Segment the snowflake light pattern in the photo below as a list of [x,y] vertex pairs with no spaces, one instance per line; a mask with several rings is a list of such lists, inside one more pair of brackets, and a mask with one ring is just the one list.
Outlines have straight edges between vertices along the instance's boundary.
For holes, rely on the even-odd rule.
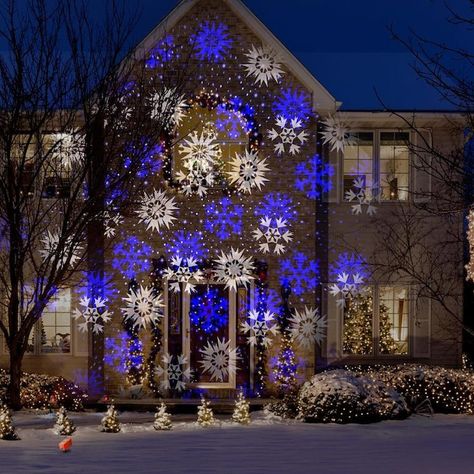
[[269,217],[263,217],[260,221],[259,227],[253,232],[253,237],[259,244],[260,251],[264,253],[274,253],[279,255],[285,252],[286,248],[286,244],[292,240],[292,233],[289,231],[287,221],[281,218],[273,219]]
[[137,274],[147,272],[150,266],[149,256],[152,255],[152,248],[148,245],[142,242],[135,236],[130,236],[125,240],[116,244],[113,248],[113,252],[112,267],[123,274],[127,279],[131,279],[137,275]]
[[247,287],[252,279],[255,279],[252,275],[254,268],[251,257],[245,257],[244,250],[235,250],[232,248],[230,253],[221,252],[221,256],[216,261],[216,276],[219,282],[225,283],[226,288],[230,288],[236,291],[238,285],[243,285]]
[[237,349],[230,349],[230,341],[226,341],[224,337],[221,341],[218,337],[216,342],[208,342],[204,349],[200,349],[202,356],[201,364],[203,373],[209,372],[211,381],[215,380],[220,382],[224,381],[227,377],[236,373],[238,356]]
[[323,143],[327,144],[331,147],[331,151],[339,151],[344,152],[344,147],[355,144],[355,140],[351,135],[349,127],[334,116],[330,116],[321,122],[322,130],[320,133],[323,138]]
[[274,219],[282,218],[283,219],[290,223],[294,222],[298,216],[295,204],[294,203],[289,195],[282,193],[267,193],[262,200],[255,208],[255,215],[259,217],[268,217]]
[[187,259],[192,258],[198,261],[207,257],[208,253],[207,247],[205,246],[202,232],[194,232],[179,230],[174,233],[171,238],[165,244],[168,254],[173,257],[179,256]]
[[169,228],[176,219],[173,214],[178,208],[175,205],[175,201],[173,197],[168,197],[164,191],[159,190],[155,190],[149,195],[145,192],[141,200],[140,209],[135,210],[139,217],[139,221],[144,223],[147,225],[146,230],[150,229],[159,232],[162,226]]
[[372,216],[376,213],[377,209],[375,203],[376,203],[376,199],[371,190],[368,190],[363,178],[354,178],[352,189],[346,191],[345,195],[345,199],[350,202],[356,202],[351,206],[352,214],[359,215],[363,213],[364,209],[368,215]]
[[336,298],[336,302],[339,307],[345,307],[347,300],[356,296],[362,293],[366,290],[365,284],[368,277],[368,272],[367,265],[363,262],[361,258],[354,254],[346,253],[342,253],[335,262],[331,265],[330,270],[331,278],[334,283],[329,288],[330,294]]
[[170,88],[164,88],[164,89],[151,95],[149,99],[151,110],[151,118],[159,123],[165,130],[170,130],[181,123],[188,107],[184,99],[184,95],[178,93],[176,89]]
[[190,320],[193,326],[193,330],[201,331],[207,334],[211,334],[216,332],[229,323],[229,307],[228,298],[221,293],[216,287],[208,287],[204,293],[197,293],[192,295],[191,300],[191,305],[189,313]]
[[205,206],[206,219],[204,223],[204,226],[207,231],[216,235],[219,239],[224,240],[229,238],[234,235],[241,235],[243,228],[242,219],[244,212],[244,207],[240,204],[236,204],[228,197],[224,197],[217,201],[213,201]]
[[113,276],[111,274],[100,272],[89,271],[82,273],[80,281],[78,285],[75,289],[75,291],[79,297],[84,298],[88,297],[90,298],[99,297],[108,302],[113,301],[119,293],[118,289],[115,285]]
[[319,283],[320,276],[319,269],[319,265],[317,261],[310,258],[302,252],[296,251],[291,258],[284,259],[280,263],[280,280],[281,284],[285,285],[289,284],[295,295],[300,296],[304,293],[313,291]]
[[300,152],[301,147],[308,139],[308,133],[303,130],[299,130],[302,126],[302,121],[296,118],[288,119],[282,116],[277,117],[276,126],[278,130],[274,128],[269,131],[268,135],[271,140],[277,142],[274,146],[276,153],[280,155],[288,151],[291,155],[295,155]]
[[74,165],[80,164],[83,162],[85,154],[85,137],[77,132],[75,130],[67,133],[57,133],[52,135],[52,140],[53,144],[52,149],[52,157],[59,162],[63,166],[65,170],[71,170]]
[[49,261],[50,264],[57,259],[57,264],[58,268],[64,268],[68,263],[71,267],[81,259],[82,246],[77,243],[73,243],[73,239],[71,237],[67,238],[62,245],[62,248],[58,255],[58,247],[61,239],[58,232],[51,232],[49,229],[41,241],[44,247],[38,251],[44,261]]
[[302,349],[311,349],[315,342],[320,346],[326,335],[327,321],[326,316],[322,316],[318,309],[309,308],[305,306],[304,310],[302,311],[295,310],[294,314],[290,319],[290,328],[293,339]]
[[308,199],[318,199],[322,198],[324,194],[328,193],[333,187],[332,179],[335,173],[334,168],[331,164],[325,162],[320,156],[316,154],[304,162],[297,163],[295,171],[296,180],[295,183],[295,188],[299,191],[305,193]]
[[158,294],[151,288],[140,286],[137,290],[131,289],[130,290],[127,297],[123,298],[123,300],[127,305],[122,310],[124,317],[124,321],[133,321],[133,326],[139,329],[148,327],[146,325],[156,325],[161,317],[163,316],[160,309],[163,305],[163,301],[161,295]]
[[166,279],[170,282],[170,290],[174,292],[181,292],[181,284],[184,284],[184,292],[189,293],[195,291],[195,285],[202,281],[204,278],[203,272],[199,267],[196,260],[192,257],[185,258],[178,256],[174,256],[171,261],[169,266],[165,270],[163,276]]
[[273,104],[273,110],[276,116],[281,116],[288,119],[295,118],[304,122],[310,118],[312,112],[311,99],[308,93],[297,89],[287,88],[282,91],[281,96],[277,97]]
[[149,57],[146,61],[146,67],[152,69],[159,67],[168,62],[172,60],[175,54],[175,47],[174,38],[171,34],[166,34],[158,43],[153,49],[150,53]]
[[127,356],[129,344],[129,339],[130,339],[125,331],[120,331],[116,337],[106,337],[104,340],[104,347],[105,351],[104,356],[104,364],[114,370],[114,372],[121,374],[126,374],[128,370],[127,363]]
[[124,221],[123,216],[119,212],[110,210],[106,210],[103,212],[104,230],[104,234],[107,238],[111,238],[115,236],[118,230]]
[[247,76],[253,76],[256,84],[260,85],[264,84],[268,87],[268,81],[273,80],[279,82],[283,74],[283,72],[278,55],[270,48],[266,46],[256,47],[253,44],[251,48],[246,54],[248,62],[243,65],[247,72]]
[[232,40],[229,35],[228,28],[225,24],[221,23],[211,22],[206,21],[201,24],[198,33],[191,39],[194,43],[197,58],[202,61],[207,60],[214,62],[218,62],[222,60],[229,51],[232,44]]
[[162,357],[162,364],[155,369],[155,374],[162,379],[159,386],[164,390],[172,390],[181,391],[185,390],[187,385],[192,380],[192,370],[190,369],[188,359],[183,354],[177,355],[170,355],[169,353],[165,353]]
[[259,158],[258,153],[254,151],[250,151],[246,150],[244,154],[241,155],[237,153],[231,162],[231,171],[227,172],[231,184],[235,184],[238,190],[245,193],[251,193],[252,189],[257,188],[259,191],[268,179],[265,177],[265,173],[269,171],[265,158]]
[[140,148],[141,149],[136,149],[131,145],[127,151],[127,155],[124,160],[124,167],[128,170],[132,165],[138,158],[139,162],[139,166],[136,172],[136,177],[142,180],[146,180],[150,177],[156,176],[160,171],[162,169],[164,156],[163,153],[164,149],[161,143],[150,143],[144,138]]
[[74,311],[72,315],[75,320],[84,320],[77,325],[80,332],[87,332],[91,329],[95,334],[99,334],[103,332],[104,326],[105,323],[111,320],[111,314],[106,308],[106,300],[102,298],[96,298],[94,299],[86,297],[80,299],[81,309],[77,308]]
[[230,139],[235,140],[237,139],[247,132],[248,123],[244,116],[241,112],[223,104],[219,104],[215,109],[217,115],[215,125],[218,132],[226,133]]
[[251,310],[247,319],[242,325],[242,329],[244,333],[248,333],[248,343],[252,345],[260,344],[266,347],[270,346],[272,340],[272,336],[276,335],[277,329],[278,328],[275,321],[275,315],[268,310],[260,313],[256,310]]

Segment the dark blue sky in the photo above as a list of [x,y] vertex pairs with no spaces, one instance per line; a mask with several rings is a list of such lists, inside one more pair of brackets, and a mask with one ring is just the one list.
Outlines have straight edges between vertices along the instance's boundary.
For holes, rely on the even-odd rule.
[[[400,44],[392,40],[386,28],[391,24],[399,31],[407,34],[410,28],[429,38],[468,48],[474,44],[474,33],[448,23],[448,12],[441,0],[246,0],[246,4],[305,65],[326,88],[348,109],[382,108],[374,93],[374,87],[388,106],[400,109],[444,109],[448,107],[433,90],[422,82],[410,68],[411,58]],[[138,42],[177,4],[179,0],[131,0],[142,13],[134,39]],[[467,0],[448,0],[451,5],[466,11]]]

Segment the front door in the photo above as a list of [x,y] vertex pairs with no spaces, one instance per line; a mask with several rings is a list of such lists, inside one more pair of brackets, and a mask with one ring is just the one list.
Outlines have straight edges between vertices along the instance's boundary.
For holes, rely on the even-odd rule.
[[183,319],[184,325],[183,338],[183,346],[192,371],[194,386],[198,388],[235,388],[236,382],[235,376],[237,363],[236,346],[236,293],[221,284],[203,284],[195,286],[196,291],[191,294],[186,294],[183,303]]

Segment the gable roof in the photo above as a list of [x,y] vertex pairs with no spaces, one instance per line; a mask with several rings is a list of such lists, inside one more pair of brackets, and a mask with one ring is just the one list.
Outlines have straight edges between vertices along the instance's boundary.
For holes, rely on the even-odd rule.
[[[220,0],[227,5],[238,18],[242,20],[259,39],[265,44],[272,46],[276,52],[280,55],[285,65],[290,71],[308,90],[312,92],[313,102],[313,109],[322,115],[335,112],[337,108],[341,105],[289,50],[282,43],[251,11],[241,0]],[[175,25],[198,3],[204,0],[181,0],[181,2],[140,42],[135,50],[134,58],[141,58],[157,44],[164,36]]]

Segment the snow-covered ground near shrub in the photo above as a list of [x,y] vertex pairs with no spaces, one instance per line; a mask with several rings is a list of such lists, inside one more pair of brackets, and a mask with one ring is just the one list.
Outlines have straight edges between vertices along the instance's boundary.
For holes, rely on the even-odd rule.
[[62,438],[53,433],[54,414],[40,415],[21,412],[13,417],[22,441],[0,441],[0,472],[5,474],[24,473],[73,474],[116,473],[214,473],[218,474],[251,473],[342,473],[346,474],[395,473],[468,473],[473,471],[472,436],[474,429],[474,417],[463,415],[436,415],[430,418],[415,416],[403,421],[393,420],[367,425],[307,424],[294,421],[285,422],[265,419],[261,413],[252,413],[253,423],[247,427],[230,424],[227,416],[217,427],[204,429],[194,425],[190,416],[173,418],[175,425],[173,431],[159,432],[152,429],[153,413],[123,413],[120,418],[125,422],[123,432],[115,434],[98,432],[101,413],[70,413],[71,417],[78,427],[78,432],[74,434],[72,452],[64,454],[56,446]]

